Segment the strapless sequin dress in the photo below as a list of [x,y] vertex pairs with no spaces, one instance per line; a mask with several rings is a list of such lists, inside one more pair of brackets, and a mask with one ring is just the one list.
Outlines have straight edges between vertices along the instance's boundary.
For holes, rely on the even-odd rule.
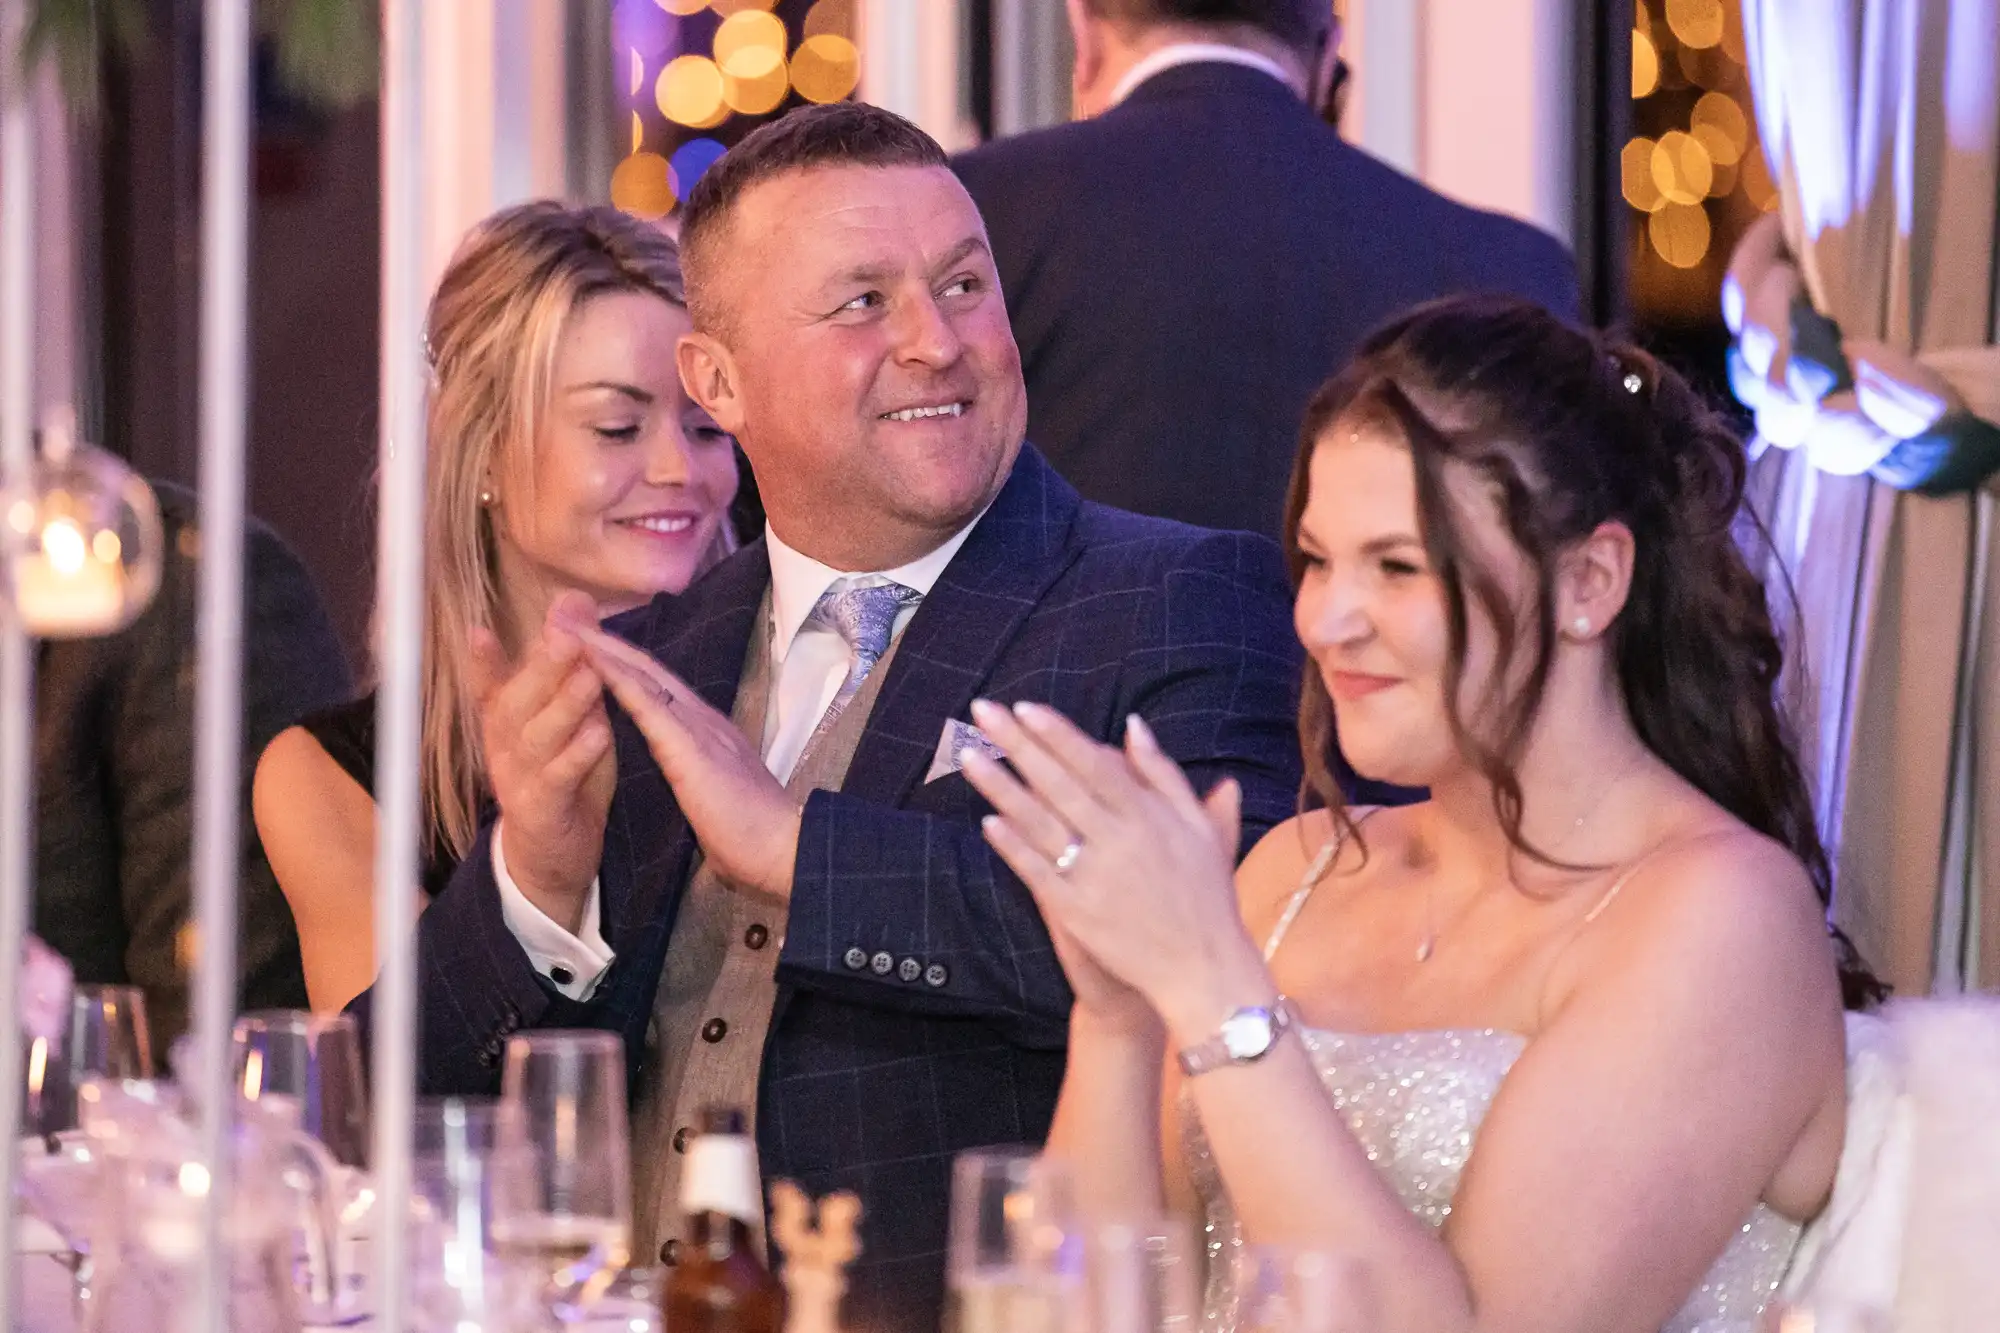
[[[1450,1030],[1354,1035],[1306,1029],[1300,1035],[1325,1089],[1373,1163],[1411,1212],[1435,1229],[1444,1225],[1480,1126],[1497,1093],[1528,1041],[1519,1034],[1494,1030]],[[1800,1225],[1760,1204],[1732,1237],[1726,1249],[1662,1333],[1750,1333],[1784,1275],[1800,1233]],[[1192,1106],[1183,1099],[1183,1145],[1192,1181],[1204,1207],[1207,1276],[1204,1297],[1203,1333],[1236,1333],[1239,1305],[1232,1281],[1235,1253],[1243,1245],[1240,1228]],[[1315,862],[1264,951],[1268,960],[1333,857],[1329,846]]]

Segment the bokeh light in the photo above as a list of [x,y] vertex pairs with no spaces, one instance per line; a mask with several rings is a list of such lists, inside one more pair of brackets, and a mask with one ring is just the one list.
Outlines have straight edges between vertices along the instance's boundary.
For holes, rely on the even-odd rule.
[[849,96],[858,84],[860,65],[858,48],[845,37],[833,34],[821,34],[807,38],[793,55],[791,63],[791,83],[800,95],[808,101],[823,103],[837,102]]
[[662,114],[675,123],[698,128],[710,128],[728,113],[724,98],[724,76],[714,62],[702,56],[684,55],[672,60],[661,73],[656,86],[656,100]]
[[1620,162],[1621,192],[1631,206],[1640,211],[1650,213],[1660,209],[1667,201],[1653,178],[1652,159],[1655,142],[1642,136],[1630,140],[1622,150]]
[[747,81],[760,81],[782,66],[789,37],[782,20],[772,14],[758,10],[745,10],[725,19],[716,31],[713,50],[715,64],[728,76]]
[[724,99],[730,110],[747,115],[762,115],[774,110],[784,101],[791,88],[786,67],[781,59],[763,75],[753,78],[741,78],[724,71]]
[[1688,133],[1676,130],[1664,134],[1654,146],[1651,158],[1652,173],[1656,185],[1669,202],[1686,205],[1698,203],[1708,195],[1713,182],[1713,164],[1701,143]]
[[718,14],[726,18],[747,12],[769,11],[775,8],[776,0],[709,0],[710,7]]
[[620,162],[613,172],[610,187],[611,201],[615,207],[642,218],[657,219],[666,216],[675,207],[675,193],[667,159],[655,153],[635,152]]
[[636,49],[630,52],[630,65],[628,95],[636,99],[644,85],[645,79],[644,60]]
[[689,16],[699,13],[708,6],[708,0],[654,0],[657,4],[669,14],[679,16]]
[[1771,211],[1778,206],[1778,191],[1769,172],[1768,164],[1759,146],[1753,144],[1744,155],[1741,164],[1741,184],[1746,197],[1752,205],[1763,211]]
[[642,116],[635,110],[631,115],[631,143],[630,152],[637,153],[643,148],[645,129]]
[[1705,49],[1719,45],[1723,39],[1726,17],[1721,0],[1665,0],[1666,19],[1676,38],[1688,48]]
[[1658,51],[1644,30],[1635,29],[1632,41],[1633,68],[1632,73],[1632,95],[1634,99],[1641,99],[1651,95],[1658,88],[1660,69]]
[[1719,92],[1708,92],[1698,100],[1691,114],[1692,131],[1718,164],[1736,164],[1750,140],[1750,124],[1744,109],[1734,98]]
[[698,180],[726,151],[725,146],[712,138],[701,137],[686,141],[673,154],[670,165],[673,191],[684,203]]
[[820,36],[836,36],[852,40],[856,30],[854,0],[819,0],[808,12],[803,25],[803,36],[808,40]]
[[1648,218],[1648,234],[1654,248],[1670,266],[1689,270],[1699,265],[1708,252],[1711,241],[1711,227],[1706,210],[1698,205],[1670,203]]
[[673,24],[668,15],[652,0],[620,0],[612,14],[613,39],[617,48],[631,51],[636,55],[648,58],[658,58],[666,50],[673,36]]

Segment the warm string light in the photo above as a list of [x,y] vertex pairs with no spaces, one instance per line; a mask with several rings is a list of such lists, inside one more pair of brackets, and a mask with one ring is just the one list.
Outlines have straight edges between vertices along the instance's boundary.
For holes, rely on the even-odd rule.
[[1637,0],[1633,35],[1632,95],[1636,103],[1665,97],[1654,106],[1688,107],[1685,98],[1695,95],[1683,123],[1662,125],[1657,114],[1643,118],[1656,133],[1635,135],[1620,152],[1620,186],[1626,202],[1645,217],[1644,244],[1654,257],[1672,270],[1694,270],[1715,259],[1719,230],[1727,227],[1733,200],[1763,211],[1776,206],[1776,191],[1757,145],[1746,101],[1743,36],[1736,0]]
[[[851,96],[859,83],[860,55],[852,37],[856,18],[854,0],[820,0],[806,14],[796,48],[773,0],[621,0],[614,14],[614,38],[629,72],[626,91],[632,102],[630,151],[611,177],[611,200],[616,207],[651,220],[666,217],[723,149],[721,142],[703,136],[686,140],[668,158],[648,150],[644,101],[648,96],[672,132],[716,130],[733,116],[761,116],[776,111],[794,94],[806,102],[833,103]],[[687,48],[681,23],[707,12],[719,19],[707,52]]]

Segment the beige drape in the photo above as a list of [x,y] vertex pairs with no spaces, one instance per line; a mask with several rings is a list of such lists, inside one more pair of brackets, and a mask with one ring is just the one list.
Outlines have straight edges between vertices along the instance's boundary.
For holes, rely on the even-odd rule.
[[[1933,499],[1899,492],[1864,477],[1838,477],[1815,470],[1802,454],[1770,449],[1755,466],[1753,492],[1797,591],[1806,677],[1802,726],[1836,873],[1836,916],[1877,970],[1904,994],[2000,984],[2000,587],[2000,534],[1992,485],[1978,495]],[[1757,123],[1781,196],[1785,233],[1811,299],[1849,335],[1913,348],[1986,418],[2000,421],[1996,215],[2000,213],[2000,0],[1742,0]]]

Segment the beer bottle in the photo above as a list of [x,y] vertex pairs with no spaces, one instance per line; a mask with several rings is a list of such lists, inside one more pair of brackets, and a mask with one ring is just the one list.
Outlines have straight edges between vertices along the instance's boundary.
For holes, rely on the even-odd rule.
[[757,1253],[756,1230],[764,1219],[763,1194],[755,1144],[747,1133],[745,1113],[732,1107],[710,1107],[703,1111],[699,1135],[689,1143],[681,1183],[681,1207],[687,1231],[661,1293],[668,1333],[784,1333],[786,1292]]

